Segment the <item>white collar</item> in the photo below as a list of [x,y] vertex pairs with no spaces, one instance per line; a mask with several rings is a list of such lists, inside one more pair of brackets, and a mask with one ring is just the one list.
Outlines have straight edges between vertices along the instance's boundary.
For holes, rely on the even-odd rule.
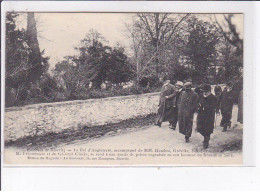
[[209,93],[206,95],[203,94],[204,97],[207,97],[211,95],[211,93]]
[[162,86],[164,87],[169,85],[169,83],[166,83]]

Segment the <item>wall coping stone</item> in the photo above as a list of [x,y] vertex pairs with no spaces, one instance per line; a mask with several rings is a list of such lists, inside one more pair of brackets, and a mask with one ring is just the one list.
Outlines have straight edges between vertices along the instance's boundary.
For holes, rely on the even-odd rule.
[[144,96],[154,96],[159,95],[160,92],[154,92],[152,93],[138,94],[122,96],[118,96],[102,98],[97,98],[82,100],[63,101],[59,102],[53,102],[45,103],[33,104],[17,107],[11,107],[5,108],[5,112],[9,112],[16,111],[32,109],[39,108],[57,107],[67,105],[73,105],[77,104],[90,103],[96,101],[102,101],[107,100],[105,101],[120,99],[138,98]]
[[[59,102],[53,102],[43,103],[33,104],[17,107],[11,107],[5,108],[5,112],[9,112],[16,111],[33,109],[37,108],[41,108],[56,107],[67,105],[73,105],[77,104],[90,103],[96,101],[112,100],[121,99],[138,98],[142,96],[152,96],[159,95],[160,92],[154,92],[152,93],[138,94],[122,96],[118,96],[101,98],[97,98],[82,100],[63,101]],[[226,85],[224,84],[218,84],[222,87],[224,87]],[[212,85],[213,88],[216,85]]]

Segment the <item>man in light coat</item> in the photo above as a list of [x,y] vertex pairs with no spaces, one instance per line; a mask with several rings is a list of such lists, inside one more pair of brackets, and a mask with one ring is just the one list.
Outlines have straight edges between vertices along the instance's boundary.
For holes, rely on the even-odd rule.
[[176,95],[173,99],[173,116],[171,120],[171,124],[170,128],[174,130],[176,129],[176,126],[178,122],[178,113],[180,105],[180,98],[181,94],[183,91],[183,82],[179,81],[177,81],[177,83],[175,85],[177,92],[176,90]]
[[171,124],[171,120],[173,116],[173,98],[175,97],[176,93],[176,89],[174,85],[170,84],[170,80],[169,80],[166,78],[164,78],[164,84],[161,90],[159,103],[158,114],[155,125],[161,127],[162,122],[167,121],[169,121]]

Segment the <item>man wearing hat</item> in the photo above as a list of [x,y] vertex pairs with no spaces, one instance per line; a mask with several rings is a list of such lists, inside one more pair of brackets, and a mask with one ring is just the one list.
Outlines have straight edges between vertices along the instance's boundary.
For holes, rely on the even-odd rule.
[[179,81],[177,81],[175,85],[176,89],[177,90],[176,95],[173,100],[173,116],[171,120],[171,126],[170,128],[174,130],[176,129],[176,127],[178,120],[178,112],[180,105],[180,96],[183,90],[183,82]]
[[222,110],[221,111],[222,119],[220,125],[222,128],[223,126],[223,132],[226,132],[228,127],[230,128],[231,127],[232,109],[233,109],[234,97],[232,89],[232,83],[230,82],[228,82],[226,87],[224,89],[221,95],[220,94],[219,105],[218,109]]
[[243,123],[243,88],[242,88],[239,95],[238,104],[238,112],[237,121],[241,123],[242,125]]
[[173,98],[175,97],[176,93],[176,89],[174,85],[170,84],[170,80],[165,77],[163,80],[164,82],[164,84],[161,90],[159,103],[158,116],[156,119],[156,121],[155,125],[161,127],[162,122],[167,121],[169,121],[171,124],[171,120],[173,116]]
[[218,84],[217,84],[214,89],[214,92],[217,99],[217,103],[220,104],[220,97],[222,93],[222,89],[220,85]]
[[192,85],[192,83],[190,82],[188,82],[184,84],[185,91],[182,92],[180,96],[180,105],[178,113],[179,131],[181,133],[184,135],[185,135],[185,139],[186,143],[188,143],[192,133],[193,118],[194,114],[197,110],[198,104],[198,95],[191,89]]
[[210,136],[213,132],[215,119],[215,115],[217,106],[217,99],[211,92],[211,86],[207,84],[208,85],[204,85],[203,90],[203,94],[200,94],[199,99],[199,103],[197,119],[197,130],[204,138],[203,145],[204,149],[207,149],[209,144]]

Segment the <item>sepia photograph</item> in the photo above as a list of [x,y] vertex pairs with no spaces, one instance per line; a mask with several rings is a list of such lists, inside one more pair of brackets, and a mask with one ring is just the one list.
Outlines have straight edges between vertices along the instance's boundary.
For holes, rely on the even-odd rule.
[[5,82],[4,121],[4,165],[17,166],[175,166],[243,166],[243,62],[244,17],[243,13],[196,13],[132,12],[126,13],[98,12],[5,12],[5,57],[4,78]]

